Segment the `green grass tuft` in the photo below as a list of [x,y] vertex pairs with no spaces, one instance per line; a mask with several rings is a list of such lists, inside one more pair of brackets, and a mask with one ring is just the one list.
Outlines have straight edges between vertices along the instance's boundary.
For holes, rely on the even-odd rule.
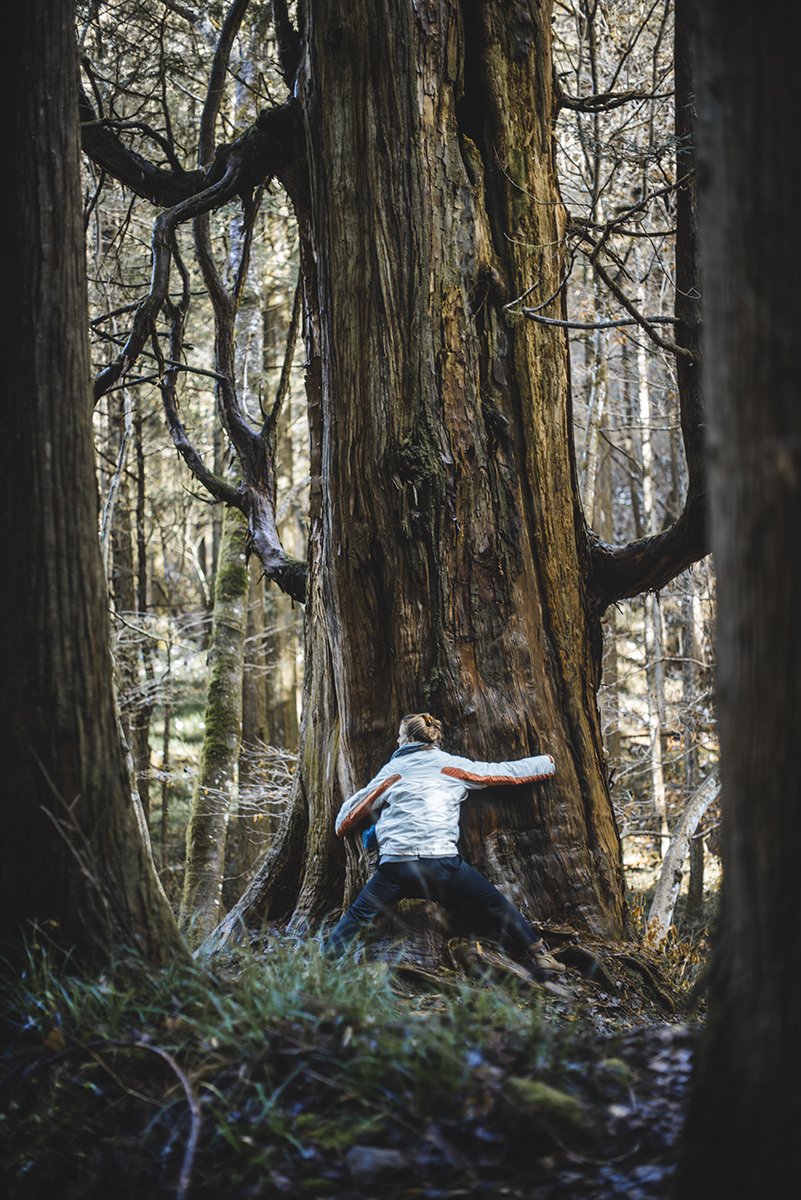
[[198,963],[154,973],[131,957],[122,958],[98,978],[54,970],[44,949],[31,952],[24,975],[6,983],[2,992],[0,1144],[10,1200],[57,1193],[63,1200],[94,1195],[113,1185],[116,1196],[180,1194],[181,1178],[190,1180],[192,1197],[229,1197],[263,1187],[268,1195],[289,1188],[308,1194],[352,1194],[347,1153],[356,1145],[400,1150],[409,1156],[409,1188],[443,1173],[456,1179],[476,1139],[503,1141],[502,1079],[545,1075],[558,1086],[560,1054],[552,1028],[542,1018],[535,989],[516,991],[499,986],[460,983],[435,996],[400,994],[392,967],[326,961],[315,942],[300,944],[275,940],[259,955],[243,952],[207,967]]

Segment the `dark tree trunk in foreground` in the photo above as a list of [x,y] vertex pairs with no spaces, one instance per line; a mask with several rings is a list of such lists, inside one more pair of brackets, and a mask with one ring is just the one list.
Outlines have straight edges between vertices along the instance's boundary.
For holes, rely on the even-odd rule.
[[[463,853],[536,917],[618,935],[624,920],[619,848],[604,771],[596,697],[600,654],[597,615],[585,584],[588,552],[574,468],[565,336],[510,316],[504,307],[535,281],[543,298],[557,289],[563,262],[559,244],[565,218],[555,183],[550,5],[331,3],[307,4],[306,55],[298,72],[308,160],[309,209],[297,187],[306,254],[306,278],[314,430],[321,443],[311,474],[322,482],[312,530],[308,604],[310,662],[297,796],[283,836],[226,925],[281,911],[314,923],[341,897],[340,855],[330,828],[343,794],[363,784],[392,751],[401,714],[425,707],[444,718],[451,748],[485,760],[552,752],[559,768],[555,780],[525,791],[494,791],[464,806]],[[349,894],[364,868],[349,848]],[[306,829],[305,878],[291,864],[301,862]]]
[[801,741],[801,640],[798,627],[801,590],[801,407],[799,403],[798,329],[801,325],[797,215],[801,173],[793,146],[801,113],[801,89],[796,50],[777,7],[715,1],[700,8],[699,89],[702,236],[704,245],[706,377],[713,544],[718,580],[718,694],[721,748],[724,871],[721,920],[712,963],[708,1022],[697,1071],[676,1196],[689,1200],[715,1195],[737,1200],[762,1195],[784,1200],[801,1192],[801,1003],[801,844],[799,748]]
[[71,4],[40,0],[15,9],[15,33],[4,40],[3,162],[11,180],[3,282],[7,300],[2,324],[5,397],[0,432],[0,541],[8,565],[0,587],[0,660],[3,669],[0,725],[4,732],[2,837],[0,841],[0,940],[4,954],[17,949],[36,924],[56,944],[86,952],[118,946],[136,947],[151,959],[175,954],[181,942],[137,823],[112,694],[106,593],[97,538],[97,494],[94,474],[78,153],[77,74]]

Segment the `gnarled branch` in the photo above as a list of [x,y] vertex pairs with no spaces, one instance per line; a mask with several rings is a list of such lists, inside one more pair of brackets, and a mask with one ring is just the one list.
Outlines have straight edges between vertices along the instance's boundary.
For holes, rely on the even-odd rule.
[[171,253],[171,241],[176,227],[181,223],[221,205],[235,193],[237,180],[236,163],[234,159],[222,178],[203,191],[185,200],[159,215],[154,224],[152,239],[152,269],[150,292],[137,308],[131,331],[121,353],[96,376],[94,388],[95,401],[103,396],[136,361],[150,334],[154,322],[167,296]]

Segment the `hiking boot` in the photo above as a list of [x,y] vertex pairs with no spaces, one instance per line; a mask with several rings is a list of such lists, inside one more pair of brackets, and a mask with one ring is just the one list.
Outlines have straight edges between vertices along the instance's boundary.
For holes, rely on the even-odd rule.
[[566,971],[565,965],[554,957],[549,951],[542,939],[532,944],[528,947],[527,953],[533,971],[537,975],[549,976],[555,974],[560,974]]

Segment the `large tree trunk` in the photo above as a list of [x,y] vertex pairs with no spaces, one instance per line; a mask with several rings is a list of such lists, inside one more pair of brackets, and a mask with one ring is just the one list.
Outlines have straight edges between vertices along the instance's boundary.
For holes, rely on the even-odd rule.
[[71,4],[43,0],[17,9],[14,36],[4,40],[3,162],[15,185],[9,191],[10,218],[4,264],[3,364],[6,394],[0,438],[0,541],[11,569],[3,574],[0,620],[0,660],[4,666],[0,721],[4,733],[2,838],[0,842],[0,939],[4,952],[17,950],[36,925],[51,942],[86,953],[108,951],[113,944],[135,947],[151,958],[175,957],[181,944],[172,915],[157,882],[149,850],[138,828],[113,701],[106,593],[97,538],[97,494],[93,464],[84,255],[80,203],[76,61]]
[[[555,780],[525,793],[498,790],[464,806],[463,853],[540,921],[565,921],[614,936],[623,928],[621,857],[604,774],[596,698],[601,642],[585,584],[586,549],[572,446],[566,346],[563,334],[511,318],[503,307],[536,279],[544,297],[559,285],[563,212],[555,183],[550,5],[411,4],[318,1],[307,5],[300,87],[309,165],[310,209],[302,212],[312,373],[321,365],[319,415],[311,404],[320,441],[308,595],[308,674],[296,803],[277,846],[221,934],[266,909],[315,920],[342,894],[331,823],[342,794],[363,784],[392,751],[401,714],[425,707],[445,719],[451,748],[481,758],[512,758],[547,750],[559,766]],[[308,828],[307,871],[299,897],[291,882],[286,847]],[[348,896],[363,873],[349,848]]]
[[708,1021],[698,1067],[676,1195],[688,1200],[709,1196],[790,1198],[801,1190],[801,1091],[797,1083],[801,1050],[801,832],[798,746],[801,742],[801,646],[798,629],[801,576],[798,531],[801,520],[801,407],[798,400],[798,329],[801,322],[797,227],[799,172],[797,156],[788,153],[801,113],[801,88],[795,44],[774,9],[716,0],[697,7],[700,21],[698,92],[702,238],[705,279],[705,350],[712,533],[718,581],[718,696],[721,752],[723,881],[721,918],[712,961]]

